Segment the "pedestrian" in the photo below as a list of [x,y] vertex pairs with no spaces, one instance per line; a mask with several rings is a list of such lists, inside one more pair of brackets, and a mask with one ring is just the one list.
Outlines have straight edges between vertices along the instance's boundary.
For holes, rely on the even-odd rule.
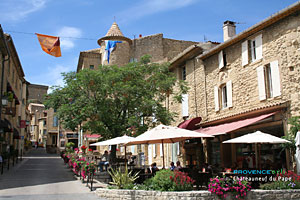
[[39,148],[38,147],[38,142],[35,142],[35,149]]

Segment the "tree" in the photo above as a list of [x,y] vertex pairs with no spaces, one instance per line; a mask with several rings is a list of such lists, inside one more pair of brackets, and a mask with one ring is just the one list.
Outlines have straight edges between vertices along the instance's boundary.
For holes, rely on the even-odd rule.
[[133,129],[135,130],[136,136],[144,132],[150,127],[154,127],[157,123],[170,124],[176,114],[169,111],[164,105],[166,98],[173,96],[175,101],[181,102],[182,98],[182,94],[186,93],[188,89],[185,82],[177,80],[174,74],[169,71],[167,63],[162,64],[150,63],[150,56],[143,56],[140,62],[130,63],[122,67],[114,66],[101,66],[96,70],[85,69],[77,73],[73,72],[63,74],[65,87],[54,87],[52,93],[47,96],[45,103],[46,107],[51,107],[57,110],[57,114],[65,128],[76,129],[80,124],[84,130],[100,134],[103,139],[107,139],[117,137],[126,134],[131,135]]

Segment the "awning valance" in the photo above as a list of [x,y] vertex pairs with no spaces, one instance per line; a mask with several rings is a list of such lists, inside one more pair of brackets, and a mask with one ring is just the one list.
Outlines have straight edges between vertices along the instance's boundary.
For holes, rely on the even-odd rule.
[[203,133],[211,135],[218,135],[225,134],[232,131],[242,128],[257,122],[275,114],[277,112],[271,112],[273,113],[264,114],[256,117],[250,118],[245,119],[233,122],[223,124],[215,126],[208,127],[204,128],[201,128],[197,130],[195,130],[196,132]]
[[88,134],[84,135],[85,138],[90,139],[97,139],[101,137],[101,135],[95,134]]

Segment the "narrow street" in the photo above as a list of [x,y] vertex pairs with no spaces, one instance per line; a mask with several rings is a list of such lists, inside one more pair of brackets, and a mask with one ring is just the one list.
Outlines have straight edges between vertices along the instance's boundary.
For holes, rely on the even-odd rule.
[[71,200],[79,200],[83,199],[88,200],[95,200],[99,198],[79,181],[74,179],[73,175],[63,162],[61,158],[55,154],[47,154],[45,149],[40,148],[38,149],[34,149],[24,157],[22,161],[0,176],[0,200],[6,199],[23,200],[31,199],[46,200],[54,200],[58,199]]

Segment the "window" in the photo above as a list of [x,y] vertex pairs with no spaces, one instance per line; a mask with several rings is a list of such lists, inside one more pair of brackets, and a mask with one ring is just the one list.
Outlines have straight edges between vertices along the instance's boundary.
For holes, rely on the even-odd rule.
[[219,69],[221,69],[227,65],[226,53],[224,51],[220,51],[218,55],[219,67]]
[[227,90],[226,85],[224,85],[221,87],[221,91],[222,99],[221,97],[222,103],[222,108],[227,108]]
[[130,62],[129,60],[130,63],[137,62],[137,59],[135,58],[130,58]]
[[53,127],[58,127],[58,118],[59,117],[55,116],[53,118]]
[[189,112],[188,108],[189,110],[188,98],[188,94],[183,94],[182,97],[182,117],[186,117],[189,116]]
[[[249,55],[250,57],[251,62],[253,62],[262,58],[262,34],[259,34],[254,38],[250,40],[244,41],[242,44],[242,66],[244,66],[248,64],[249,62]],[[249,53],[250,50],[250,55]]]
[[264,100],[268,98],[276,97],[281,95],[280,82],[280,76],[278,64],[278,61],[276,60],[264,66],[261,66],[257,67],[258,86],[259,94],[259,98],[260,100]]
[[272,98],[273,96],[272,82],[272,78],[270,64],[267,64],[264,68],[265,83],[266,93],[267,98]]
[[45,128],[43,131],[44,136],[45,135],[47,134],[47,130]]
[[43,122],[44,127],[45,126],[47,125],[47,121],[45,119]]
[[92,69],[94,69],[94,65],[90,65],[90,69],[94,70]]
[[214,89],[214,93],[215,107],[215,111],[219,111],[221,106],[222,110],[223,109],[232,107],[232,81],[228,81],[227,83],[222,85],[219,87],[215,86]]
[[186,68],[184,65],[181,69],[181,80],[186,80]]

